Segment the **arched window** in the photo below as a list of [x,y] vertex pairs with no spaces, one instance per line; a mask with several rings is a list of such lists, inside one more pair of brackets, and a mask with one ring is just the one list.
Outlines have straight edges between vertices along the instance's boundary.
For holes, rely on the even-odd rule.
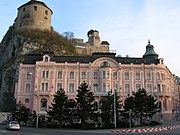
[[41,100],[41,110],[46,110],[47,106],[47,99],[43,98]]
[[110,65],[107,61],[103,61],[105,62],[102,62],[101,67],[109,67]]

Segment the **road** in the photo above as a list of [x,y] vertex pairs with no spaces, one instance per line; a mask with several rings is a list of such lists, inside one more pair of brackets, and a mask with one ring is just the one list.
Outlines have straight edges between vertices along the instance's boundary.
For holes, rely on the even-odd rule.
[[36,128],[32,128],[22,127],[20,131],[9,131],[4,128],[6,127],[1,125],[0,128],[0,135],[108,135],[110,134],[115,135],[119,134],[120,135],[180,135],[180,128],[174,129],[175,130],[170,130],[158,132],[154,132],[140,133],[113,133],[111,129],[103,130],[72,130],[73,129],[69,130],[52,129]]

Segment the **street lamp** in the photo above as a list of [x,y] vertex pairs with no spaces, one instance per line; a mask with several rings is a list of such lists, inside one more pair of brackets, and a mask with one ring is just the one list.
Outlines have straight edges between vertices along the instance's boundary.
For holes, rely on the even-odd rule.
[[114,126],[116,129],[116,90],[114,90]]

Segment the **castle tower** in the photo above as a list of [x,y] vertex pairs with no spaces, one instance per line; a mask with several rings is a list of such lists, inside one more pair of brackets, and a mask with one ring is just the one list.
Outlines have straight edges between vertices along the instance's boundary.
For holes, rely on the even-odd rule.
[[39,1],[33,0],[30,1],[22,5],[18,8],[18,13],[17,17],[15,21],[15,28],[24,28],[43,29],[51,30],[51,16],[53,13],[51,9],[44,3]]
[[90,32],[89,30],[87,34],[88,38],[88,43],[89,41],[90,45],[95,46],[100,46],[100,41],[99,32],[96,30],[92,30],[91,28]]

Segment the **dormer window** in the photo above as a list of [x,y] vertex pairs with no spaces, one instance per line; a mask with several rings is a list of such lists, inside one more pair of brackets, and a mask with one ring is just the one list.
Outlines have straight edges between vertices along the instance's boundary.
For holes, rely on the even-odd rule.
[[50,61],[50,57],[48,55],[44,55],[43,57],[43,61],[47,62]]
[[48,57],[45,57],[45,61],[48,61]]

